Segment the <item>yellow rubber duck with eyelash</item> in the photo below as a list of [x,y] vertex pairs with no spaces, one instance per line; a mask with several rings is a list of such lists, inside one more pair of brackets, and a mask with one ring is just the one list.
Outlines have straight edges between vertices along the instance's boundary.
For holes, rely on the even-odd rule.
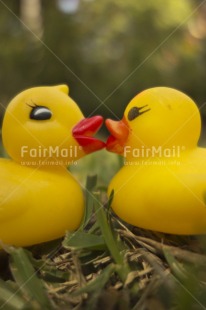
[[22,92],[13,99],[7,107],[3,121],[2,133],[4,146],[11,159],[0,159],[0,243],[16,246],[27,246],[55,239],[64,235],[67,230],[72,231],[79,227],[84,213],[84,199],[81,187],[66,169],[68,165],[79,158],[104,147],[104,143],[92,137],[102,125],[103,119],[100,115],[85,119],[77,104],[68,96],[68,87],[64,85],[49,87],[35,87]]
[[125,110],[123,119],[119,121],[106,120],[106,125],[111,134],[107,142],[107,150],[121,154],[125,157],[124,167],[116,174],[109,185],[108,194],[114,189],[112,205],[114,212],[123,220],[135,226],[164,233],[187,235],[206,233],[206,149],[197,146],[201,129],[201,123],[199,110],[193,100],[183,93],[177,90],[165,87],[157,87],[143,91],[131,100]]

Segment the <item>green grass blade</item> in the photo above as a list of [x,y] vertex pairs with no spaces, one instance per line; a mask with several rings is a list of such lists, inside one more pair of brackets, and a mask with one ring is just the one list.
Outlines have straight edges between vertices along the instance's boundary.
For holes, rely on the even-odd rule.
[[86,205],[84,218],[83,223],[81,230],[83,230],[88,223],[91,218],[94,206],[93,203],[93,194],[91,192],[95,187],[97,183],[97,175],[92,175],[94,176],[87,176],[86,187]]
[[10,309],[19,310],[24,309],[26,304],[26,300],[25,300],[21,297],[19,295],[14,288],[13,288],[8,284],[10,283],[4,282],[4,281],[0,279],[0,309]]
[[74,249],[83,249],[100,250],[104,250],[106,247],[106,245],[103,237],[98,235],[88,233],[79,231],[78,230],[75,234],[69,233],[67,233],[65,238],[62,244],[65,248],[69,249],[73,248]]
[[[113,258],[113,259],[118,266],[119,264],[119,268],[117,271],[122,281],[124,282],[129,272],[129,268],[127,264],[125,264],[123,257],[120,252],[120,248],[118,247],[118,243],[113,234],[110,226],[109,225],[103,206],[95,201],[95,203],[94,203],[97,219],[99,225],[104,239],[110,253]],[[99,198],[96,194],[96,199],[100,199]]]
[[163,252],[166,259],[173,273],[178,279],[185,280],[187,279],[187,275],[183,267],[175,258],[171,253],[163,248]]
[[176,298],[178,304],[179,302],[178,309],[206,309],[205,306],[205,297],[204,299],[205,294],[204,293],[202,297],[199,293],[200,292],[202,288],[199,282],[198,278],[196,278],[195,273],[195,268],[191,268],[191,266],[190,266],[189,270],[184,265],[179,263],[172,254],[168,251],[163,249],[164,254],[167,261],[173,273],[174,277],[174,278],[179,285],[178,294]]
[[75,295],[77,295],[85,293],[92,293],[100,291],[106,284],[109,281],[112,274],[115,270],[115,268],[116,268],[114,264],[111,264],[107,266],[96,279],[90,282],[90,283],[76,291],[74,294]]
[[46,309],[51,309],[51,304],[44,288],[41,280],[37,276],[35,270],[32,265],[29,259],[25,250],[21,248],[9,248],[9,252],[11,256],[10,269],[15,280],[19,287],[19,289],[29,300],[33,300],[43,308]]
[[47,282],[61,283],[67,281],[70,277],[71,273],[69,270],[65,271],[60,271],[62,270],[57,269],[55,265],[53,266],[49,264],[45,264],[45,259],[37,259],[33,257],[31,252],[29,251],[28,250],[27,255],[30,261],[34,268],[42,270],[41,271],[41,277]]
[[91,310],[98,309],[97,305],[98,299],[102,292],[102,291],[107,283],[108,282],[110,281],[112,273],[114,272],[116,267],[115,266],[114,264],[109,264],[96,279],[92,281],[88,284],[82,288],[75,292],[75,295],[78,295],[86,293],[90,294],[90,296],[86,309]]

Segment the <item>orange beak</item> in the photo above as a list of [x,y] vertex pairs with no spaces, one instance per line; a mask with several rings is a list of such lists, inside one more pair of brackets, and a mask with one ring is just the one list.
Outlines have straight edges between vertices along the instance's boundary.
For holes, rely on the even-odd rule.
[[86,118],[82,119],[73,129],[72,132],[73,136],[76,140],[81,147],[82,145],[83,151],[87,154],[100,150],[105,147],[105,143],[102,141],[93,137],[98,130],[99,130],[103,123],[103,118],[100,116],[92,116],[94,117]]
[[114,152],[118,154],[122,154],[124,150],[124,147],[128,137],[129,133],[129,128],[127,123],[125,119],[123,118],[122,120],[118,121],[114,121],[110,119],[107,119],[105,122],[106,126],[111,134],[108,139],[106,143],[106,147],[108,151]]

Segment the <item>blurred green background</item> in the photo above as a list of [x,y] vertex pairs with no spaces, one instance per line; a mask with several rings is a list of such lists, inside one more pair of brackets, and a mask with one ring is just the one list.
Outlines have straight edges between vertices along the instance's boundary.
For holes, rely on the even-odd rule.
[[[26,88],[37,85],[49,85],[67,83],[70,87],[70,93],[80,106],[86,116],[93,114],[101,114],[108,118],[121,117],[124,109],[130,99],[137,93],[146,88],[163,85],[177,88],[187,93],[201,106],[206,100],[206,4],[198,0],[155,0],[138,1],[133,0],[12,0],[0,1],[0,101],[4,106],[17,93]],[[5,109],[1,108],[1,118]],[[201,110],[203,117],[206,109]]]
[[[206,62],[206,2],[198,0],[145,0],[9,0],[5,1],[0,0],[0,120],[1,122],[5,108],[11,98],[24,89],[40,85],[52,85],[64,83],[69,84],[71,97],[78,103],[86,116],[97,114],[112,118],[121,118],[127,104],[131,98],[143,89],[156,86],[167,86],[179,89],[191,96],[199,105],[203,123],[203,129],[200,144],[205,144],[206,131],[204,129],[206,122]],[[78,165],[70,168],[75,175],[84,185],[87,173],[98,173],[100,184],[107,184],[121,165],[121,160],[114,154],[102,151],[83,158]],[[102,134],[108,134],[103,126]]]

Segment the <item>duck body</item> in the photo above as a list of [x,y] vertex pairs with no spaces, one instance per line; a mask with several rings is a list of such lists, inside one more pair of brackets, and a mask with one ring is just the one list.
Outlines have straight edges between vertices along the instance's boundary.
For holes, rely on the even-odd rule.
[[80,226],[84,213],[84,199],[81,187],[76,181],[66,167],[87,154],[98,150],[104,147],[104,143],[93,136],[100,127],[103,121],[102,116],[94,116],[86,119],[77,105],[68,95],[69,88],[65,85],[37,87],[26,90],[14,97],[7,107],[3,121],[2,130],[3,143],[6,150],[11,159],[0,158],[0,243],[16,246],[29,246],[63,237],[66,231],[73,231]]
[[114,197],[112,203],[112,207],[115,213],[125,221],[135,226],[156,231],[174,234],[201,234],[206,232],[206,205],[205,201],[206,197],[206,150],[202,148],[198,148],[181,155],[181,158],[153,158],[149,160],[144,159],[134,162],[125,162],[125,166],[116,174],[110,183],[108,191],[109,195],[114,189]]
[[123,168],[114,176],[109,185],[108,196],[114,190],[113,200],[111,206],[115,213],[123,220],[135,226],[164,233],[188,235],[206,233],[206,149],[197,146],[201,128],[201,123],[199,111],[192,99],[178,90],[164,87],[147,89],[132,99],[126,108],[121,121],[106,120],[106,124],[111,134],[107,142],[107,150],[123,155],[125,159]]
[[3,244],[11,244],[17,246],[27,246],[55,239],[64,235],[67,230],[73,231],[79,227],[84,213],[84,199],[81,187],[66,170],[57,168],[52,171],[49,169],[34,169],[27,166],[23,167],[16,163],[6,159],[0,159],[0,173],[1,177],[0,196],[0,239]]

